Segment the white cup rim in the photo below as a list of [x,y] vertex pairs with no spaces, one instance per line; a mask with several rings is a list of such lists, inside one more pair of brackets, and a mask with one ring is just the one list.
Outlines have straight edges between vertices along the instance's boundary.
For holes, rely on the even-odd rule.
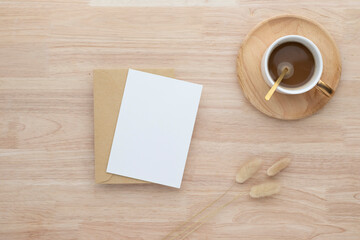
[[291,88],[293,87],[287,87],[279,85],[277,91],[282,93],[289,94],[299,94],[304,93],[314,88],[320,79],[322,74],[323,68],[323,62],[321,53],[317,46],[309,39],[299,35],[288,35],[277,39],[268,47],[263,56],[262,63],[262,74],[265,80],[270,87],[275,83],[270,74],[268,67],[268,61],[271,54],[274,49],[278,46],[284,43],[289,42],[297,42],[303,44],[310,51],[314,58],[315,64],[314,72],[310,80],[303,85],[297,87]]

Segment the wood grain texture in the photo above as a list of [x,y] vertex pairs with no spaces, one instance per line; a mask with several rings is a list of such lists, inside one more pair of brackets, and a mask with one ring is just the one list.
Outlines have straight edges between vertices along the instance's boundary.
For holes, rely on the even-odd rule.
[[323,70],[321,78],[335,92],[340,80],[341,70],[341,61],[338,49],[335,42],[327,31],[317,23],[309,19],[294,15],[282,15],[271,18],[260,23],[246,36],[240,48],[237,63],[237,71],[240,85],[246,98],[260,111],[271,117],[286,120],[295,120],[310,116],[326,105],[333,95],[328,97],[315,88],[303,94],[293,95],[281,94],[276,91],[270,101],[266,101],[264,97],[268,92],[270,88],[263,79],[261,71],[261,61],[265,51],[273,42],[281,37],[288,35],[300,35],[306,37],[316,44],[322,54],[323,64]]
[[[360,38],[360,1],[321,1],[305,0],[273,1],[269,0],[211,1],[166,1],[108,1],[94,0],[56,1],[42,0],[34,1],[12,0],[0,2],[0,235],[0,239],[159,239],[223,192],[233,182],[238,167],[251,157],[257,156],[264,160],[264,167],[241,190],[249,190],[253,184],[266,180],[266,169],[277,159],[287,156],[293,157],[292,165],[275,177],[284,187],[276,197],[257,201],[243,198],[225,209],[187,239],[276,239],[357,240],[360,235],[360,80],[358,68],[360,57],[358,42]],[[181,190],[154,185],[109,186],[95,185],[94,179],[92,70],[102,68],[173,68],[177,78],[205,85],[202,96]],[[317,21],[327,29],[339,47],[343,69],[341,81],[334,97],[325,107],[311,117],[297,121],[280,121],[263,115],[247,102],[237,81],[236,60],[241,42],[254,26],[267,18],[284,13],[301,15]]]

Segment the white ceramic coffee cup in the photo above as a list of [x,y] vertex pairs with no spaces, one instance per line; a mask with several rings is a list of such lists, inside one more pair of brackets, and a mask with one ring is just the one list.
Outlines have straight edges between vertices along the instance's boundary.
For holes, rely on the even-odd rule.
[[275,91],[285,94],[301,94],[307,92],[315,87],[327,96],[332,96],[333,90],[327,84],[320,80],[323,70],[323,62],[321,53],[316,45],[310,40],[302,36],[296,35],[288,35],[280,38],[274,41],[267,49],[264,54],[262,58],[261,67],[262,75],[266,83],[271,87],[273,86],[276,80],[271,77],[268,66],[268,62],[271,54],[274,49],[280,45],[289,42],[297,42],[303,45],[310,51],[313,56],[315,64],[314,71],[311,79],[302,85],[297,87],[285,87],[280,84]]

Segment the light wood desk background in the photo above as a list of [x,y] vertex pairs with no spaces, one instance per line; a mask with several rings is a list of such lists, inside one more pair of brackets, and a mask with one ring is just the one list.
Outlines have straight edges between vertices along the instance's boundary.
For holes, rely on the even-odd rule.
[[[317,1],[311,0],[277,1],[221,0],[167,1],[163,0],[117,1],[107,0],[39,1],[1,0],[0,5],[0,239],[8,240],[21,239],[159,239],[201,207],[218,196],[233,181],[237,167],[252,156],[258,156],[266,160],[263,169],[244,189],[264,180],[265,170],[274,160],[286,155],[293,157],[293,164],[277,178],[284,186],[283,191],[274,198],[258,201],[251,201],[245,198],[230,206],[187,239],[333,239],[341,240],[360,239],[360,76],[359,72],[360,54],[360,1],[338,0]],[[121,68],[125,67],[150,68],[174,68],[177,78],[204,84],[203,94],[182,185],[180,190],[155,185],[109,186],[94,184],[92,70],[96,68]],[[284,13],[298,14],[318,21],[332,34],[340,49],[343,67],[342,77],[337,93],[328,105],[317,114],[304,120],[287,122],[269,118],[260,113],[246,101],[237,82],[236,69],[236,57],[241,42],[249,31],[261,20]]]

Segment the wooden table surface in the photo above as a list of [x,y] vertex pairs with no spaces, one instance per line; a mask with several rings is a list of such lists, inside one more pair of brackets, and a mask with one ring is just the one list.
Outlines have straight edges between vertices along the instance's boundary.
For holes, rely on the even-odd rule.
[[[255,178],[238,188],[247,191],[253,184],[265,181],[265,170],[274,161],[283,156],[293,157],[292,165],[275,179],[283,185],[281,193],[272,198],[255,201],[245,197],[232,204],[187,239],[346,239],[360,239],[360,76],[359,72],[360,52],[360,1],[315,0],[267,1],[234,0],[228,1],[213,0],[175,1],[156,0],[124,1],[102,0],[48,1],[1,0],[0,5],[0,239],[159,239],[223,192],[233,182],[237,167],[255,155],[265,160],[265,164]],[[203,84],[203,92],[181,190],[155,185],[95,185],[94,179],[92,70],[98,68],[125,68],[174,68],[176,78]],[[236,59],[239,47],[246,34],[260,21],[282,13],[298,14],[316,20],[329,31],[339,46],[343,67],[342,77],[336,95],[323,109],[313,116],[299,121],[283,121],[272,119],[259,112],[247,102],[242,93],[236,77]]]

